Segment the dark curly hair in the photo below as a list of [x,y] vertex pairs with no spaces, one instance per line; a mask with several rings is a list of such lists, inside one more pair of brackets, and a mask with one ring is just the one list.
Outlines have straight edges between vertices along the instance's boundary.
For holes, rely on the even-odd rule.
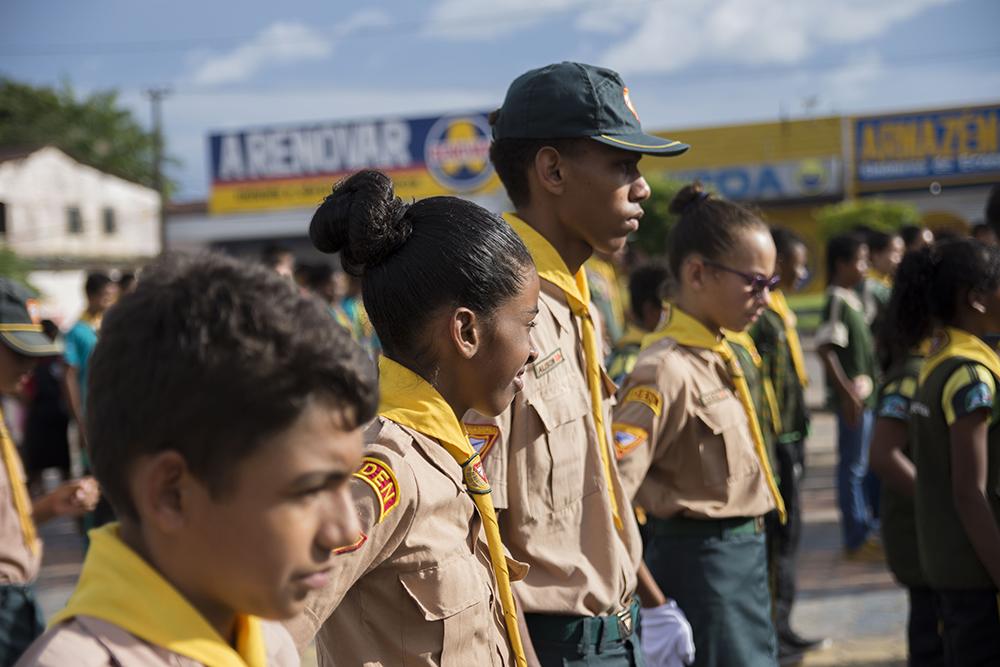
[[292,284],[267,269],[217,254],[165,256],[146,268],[136,290],[124,296],[106,315],[91,363],[87,411],[87,437],[95,475],[118,513],[138,520],[128,487],[130,467],[137,458],[165,450],[179,451],[194,474],[217,496],[227,492],[235,465],[252,454],[263,441],[289,427],[312,399],[324,400],[341,409],[347,429],[362,425],[374,416],[378,401],[376,372],[371,361],[345,330],[337,325],[318,301],[298,294]]
[[364,307],[387,356],[421,374],[430,372],[429,345],[424,332],[427,321],[444,306],[465,306],[488,321],[498,307],[521,291],[533,262],[522,240],[502,218],[469,201],[441,195],[406,204],[395,196],[391,179],[379,170],[363,170],[338,183],[312,218],[309,233],[315,247],[324,253],[340,252],[344,269],[353,275],[361,275]]

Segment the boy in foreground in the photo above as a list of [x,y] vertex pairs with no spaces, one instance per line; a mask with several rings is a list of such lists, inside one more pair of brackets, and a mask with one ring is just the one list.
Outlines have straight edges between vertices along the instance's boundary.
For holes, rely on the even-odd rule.
[[361,425],[373,417],[377,396],[374,367],[347,333],[330,319],[320,303],[298,295],[291,284],[268,271],[217,255],[163,258],[147,270],[136,292],[123,298],[106,317],[93,360],[88,408],[88,434],[95,474],[121,520],[94,531],[80,580],[67,606],[21,660],[23,665],[298,665],[292,640],[280,625],[260,619],[287,619],[303,609],[307,594],[326,585],[333,549],[356,541],[359,523],[346,484],[361,459]]

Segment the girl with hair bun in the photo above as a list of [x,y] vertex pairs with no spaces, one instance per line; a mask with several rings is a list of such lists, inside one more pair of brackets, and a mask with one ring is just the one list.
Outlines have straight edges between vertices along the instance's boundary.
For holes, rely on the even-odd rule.
[[691,623],[695,644],[695,665],[734,666],[775,665],[777,645],[771,618],[763,517],[776,508],[783,522],[785,512],[774,478],[750,387],[725,330],[741,332],[758,319],[779,279],[775,276],[776,251],[768,228],[755,213],[741,206],[712,197],[696,183],[682,188],[670,206],[680,217],[668,239],[669,264],[675,285],[666,326],[646,337],[635,368],[620,391],[613,427],[624,489],[647,512],[649,539],[644,558],[658,585],[673,596]]
[[1000,665],[1000,618],[997,595],[1000,584],[1000,427],[1000,403],[997,399],[1000,365],[994,345],[985,341],[1000,332],[1000,249],[969,239],[946,241],[911,257],[915,266],[897,279],[894,301],[897,311],[894,319],[898,350],[914,349],[923,339],[931,337],[929,352],[919,371],[918,388],[911,405],[909,431],[916,468],[915,511],[920,573],[938,598],[945,655],[949,665]]
[[507,558],[498,531],[490,487],[479,457],[490,442],[471,440],[459,418],[471,408],[490,416],[503,412],[523,385],[523,372],[537,355],[528,337],[538,310],[539,279],[525,245],[505,221],[474,204],[454,197],[433,197],[407,205],[395,196],[390,178],[372,170],[357,173],[338,184],[314,214],[309,237],[320,251],[340,254],[345,271],[362,278],[363,303],[382,345],[379,416],[365,432],[365,459],[351,482],[363,529],[356,542],[337,549],[329,584],[310,602],[306,613],[290,625],[301,648],[315,636],[322,664],[410,664],[503,666],[527,664],[510,582],[524,576],[524,565]]

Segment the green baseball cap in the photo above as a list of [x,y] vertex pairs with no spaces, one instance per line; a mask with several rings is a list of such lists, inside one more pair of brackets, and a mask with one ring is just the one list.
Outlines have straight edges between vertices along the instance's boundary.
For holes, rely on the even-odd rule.
[[573,62],[563,62],[528,71],[515,79],[509,87],[503,105],[497,112],[493,128],[493,138],[547,139],[587,137],[619,149],[653,155],[670,156],[680,155],[689,149],[688,144],[644,133],[638,115],[630,99],[629,92],[618,73],[609,69]]
[[44,333],[41,325],[36,323],[31,311],[36,307],[32,296],[25,287],[7,278],[0,278],[0,340],[16,353],[31,357],[44,357],[62,354],[63,350],[61,342],[53,341]]

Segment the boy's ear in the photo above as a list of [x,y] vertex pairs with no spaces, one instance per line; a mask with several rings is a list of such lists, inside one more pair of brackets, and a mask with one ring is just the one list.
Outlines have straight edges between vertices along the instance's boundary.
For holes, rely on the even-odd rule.
[[462,358],[470,359],[480,350],[482,343],[482,334],[480,330],[482,322],[473,311],[467,308],[459,307],[451,314],[448,324],[450,342]]
[[134,465],[132,479],[130,486],[136,508],[142,521],[151,523],[163,532],[170,533],[180,529],[186,522],[186,514],[191,511],[191,484],[193,480],[185,459],[175,450],[165,450],[148,457]]
[[565,187],[563,158],[555,147],[544,146],[536,154],[533,166],[534,174],[541,188],[550,194],[559,195],[564,192]]

